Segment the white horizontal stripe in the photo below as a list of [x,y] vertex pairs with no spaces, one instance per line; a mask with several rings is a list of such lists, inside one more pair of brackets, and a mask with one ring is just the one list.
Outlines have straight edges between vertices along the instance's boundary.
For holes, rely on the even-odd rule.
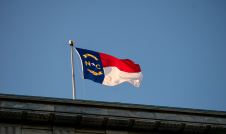
[[114,86],[119,84],[123,82],[128,82],[135,86],[135,87],[139,87],[143,76],[141,72],[135,73],[130,73],[122,71],[121,71],[116,67],[104,67],[104,72],[105,76],[104,80],[102,84],[109,86]]

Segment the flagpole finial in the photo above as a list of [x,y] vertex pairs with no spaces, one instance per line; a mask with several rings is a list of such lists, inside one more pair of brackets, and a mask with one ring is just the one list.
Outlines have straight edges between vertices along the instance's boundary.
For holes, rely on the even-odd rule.
[[73,40],[69,40],[69,44],[70,46],[74,46],[74,41]]

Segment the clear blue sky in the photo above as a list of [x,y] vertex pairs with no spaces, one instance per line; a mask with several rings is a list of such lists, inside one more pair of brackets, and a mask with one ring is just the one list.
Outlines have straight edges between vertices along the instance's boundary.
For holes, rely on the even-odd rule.
[[0,93],[67,98],[72,98],[71,79],[70,48],[67,43],[69,39],[75,40],[78,47],[107,53],[122,58],[128,58],[140,64],[144,77],[141,87],[137,89],[126,83],[113,87],[107,87],[91,81],[82,79],[80,62],[77,54],[75,58],[77,99],[143,104],[176,107],[180,107],[215,110],[226,110],[226,0],[0,0]]

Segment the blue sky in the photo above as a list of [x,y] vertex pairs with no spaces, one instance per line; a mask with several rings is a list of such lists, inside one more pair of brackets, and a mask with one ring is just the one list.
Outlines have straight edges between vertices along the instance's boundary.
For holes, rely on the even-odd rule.
[[71,79],[70,48],[67,43],[71,39],[75,40],[78,47],[106,53],[113,55],[119,58],[128,58],[140,64],[144,77],[141,87],[137,89],[127,83],[112,87],[104,86],[89,80],[83,80],[79,58],[75,55],[76,91],[78,99],[151,105],[216,110],[221,110],[226,111],[226,16],[226,1],[221,0],[136,0],[35,0],[0,0],[0,93],[65,98],[72,98]]

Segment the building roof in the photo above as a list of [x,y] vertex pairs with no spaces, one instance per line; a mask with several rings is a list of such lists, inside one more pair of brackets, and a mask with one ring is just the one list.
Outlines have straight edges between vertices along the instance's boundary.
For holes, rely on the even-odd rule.
[[54,125],[80,127],[108,128],[115,129],[137,130],[144,131],[151,131],[194,132],[200,133],[207,132],[219,132],[226,133],[226,112],[220,111],[205,110],[182,108],[167,107],[147,105],[143,105],[119,103],[113,103],[96,101],[78,100],[55,98],[28,96],[0,94],[0,122],[6,122],[33,123],[38,123]]

